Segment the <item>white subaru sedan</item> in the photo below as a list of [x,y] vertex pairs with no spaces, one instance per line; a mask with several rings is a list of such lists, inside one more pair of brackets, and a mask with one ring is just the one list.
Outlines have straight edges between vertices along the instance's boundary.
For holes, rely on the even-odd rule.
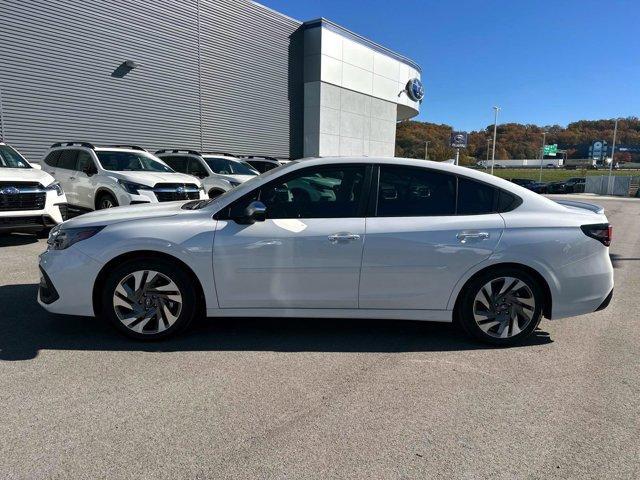
[[252,179],[215,199],[168,203],[142,207],[122,207],[88,214],[65,222],[51,231],[47,251],[40,256],[41,281],[38,301],[50,312],[103,317],[124,333],[137,339],[163,339],[185,328],[197,314],[212,317],[304,317],[381,319],[456,322],[471,336],[496,345],[511,345],[531,335],[543,316],[553,320],[592,312],[607,307],[613,292],[613,270],[608,253],[612,230],[600,206],[571,201],[555,202],[498,177],[449,164],[399,158],[323,158],[291,162]]

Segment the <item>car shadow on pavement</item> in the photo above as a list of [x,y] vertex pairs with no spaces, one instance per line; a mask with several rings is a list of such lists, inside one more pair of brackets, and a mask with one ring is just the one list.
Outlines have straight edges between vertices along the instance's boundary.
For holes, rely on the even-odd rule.
[[0,233],[0,248],[10,246],[18,246],[32,244],[38,242],[38,237],[33,234],[14,234]]
[[[151,352],[200,351],[270,351],[293,352],[298,351],[325,352],[397,352],[473,350],[491,348],[468,339],[451,324],[428,322],[379,320],[313,319],[302,318],[288,319],[258,318],[197,319],[188,330],[176,337],[165,341],[148,343],[131,340],[121,335],[105,322],[92,318],[50,314],[40,307],[36,300],[37,285],[32,284],[0,286],[0,303],[2,310],[0,317],[0,360],[16,361],[35,358],[40,350],[142,351]],[[520,346],[542,345],[552,342],[547,332],[538,330]]]

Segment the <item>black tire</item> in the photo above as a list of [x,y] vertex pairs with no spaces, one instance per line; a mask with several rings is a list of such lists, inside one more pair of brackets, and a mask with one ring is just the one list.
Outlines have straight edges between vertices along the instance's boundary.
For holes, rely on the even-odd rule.
[[[190,275],[180,266],[173,262],[161,259],[145,258],[129,261],[115,267],[106,277],[102,294],[100,316],[106,318],[117,329],[125,335],[131,338],[150,341],[163,339],[173,336],[186,328],[191,322],[198,311],[198,302],[197,289]],[[179,310],[173,309],[174,315],[178,317],[169,327],[166,314],[161,315],[158,313],[155,318],[148,315],[135,325],[142,328],[142,332],[135,331],[124,324],[118,315],[127,316],[127,312],[131,311],[130,316],[135,316],[145,308],[153,309],[153,306],[147,307],[135,305],[135,302],[131,302],[137,310],[114,306],[114,296],[118,287],[122,281],[134,273],[134,272],[149,271],[157,272],[174,283],[181,297],[181,304]],[[144,326],[140,327],[147,317],[151,317]],[[164,302],[172,303],[169,299]],[[159,312],[159,307],[154,309]],[[150,296],[152,290],[148,290]]]
[[52,229],[48,228],[45,228],[36,232],[36,237],[40,239],[47,239],[50,231]]
[[[459,297],[455,313],[455,320],[465,333],[475,339],[485,343],[500,346],[508,346],[517,345],[530,336],[540,323],[542,317],[544,297],[543,289],[538,280],[522,269],[514,267],[498,267],[486,271],[471,280],[464,288]],[[493,311],[488,313],[492,315],[496,312],[506,317],[497,316],[493,319],[488,315],[480,321],[486,328],[496,322],[498,318],[504,318],[504,321],[489,329],[491,333],[485,332],[476,320],[474,313],[474,307],[478,308],[478,313],[484,304],[482,303],[475,304],[477,295],[484,295],[481,291],[487,284],[491,284],[497,292],[506,282],[499,283],[501,278],[509,278],[516,279],[524,283],[528,289],[522,287],[512,295],[511,301],[518,302],[524,300],[530,303],[532,298],[534,302],[534,308],[522,308],[516,318],[514,326],[511,310],[503,305],[497,308],[495,302],[491,307]],[[497,333],[506,321],[507,334],[511,335],[512,329],[517,329],[521,331],[514,335],[503,338],[496,338]],[[527,315],[532,316],[526,324]],[[506,313],[500,310],[506,308]]]
[[101,192],[98,196],[96,200],[96,210],[99,210],[111,208],[119,206],[118,202],[112,194],[105,192]]
[[222,194],[225,193],[223,190],[215,189],[211,189],[208,193],[209,198],[212,199],[216,198]]

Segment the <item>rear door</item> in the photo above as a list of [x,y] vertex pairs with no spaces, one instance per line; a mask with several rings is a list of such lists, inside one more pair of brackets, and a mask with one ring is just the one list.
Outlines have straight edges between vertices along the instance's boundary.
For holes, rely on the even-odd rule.
[[79,150],[78,152],[76,169],[75,174],[74,187],[76,198],[76,205],[88,209],[95,209],[95,196],[98,186],[96,180],[97,168],[93,158],[89,152],[84,150]]
[[72,149],[66,149],[61,151],[55,170],[55,177],[62,186],[67,198],[68,203],[72,205],[79,205],[79,198],[77,193],[76,170],[78,150]]
[[445,173],[420,167],[381,165],[374,210],[366,221],[366,241],[364,247],[359,297],[359,308],[394,309],[446,309],[452,289],[468,269],[489,257],[496,248],[504,228],[504,219],[495,210],[495,189]]

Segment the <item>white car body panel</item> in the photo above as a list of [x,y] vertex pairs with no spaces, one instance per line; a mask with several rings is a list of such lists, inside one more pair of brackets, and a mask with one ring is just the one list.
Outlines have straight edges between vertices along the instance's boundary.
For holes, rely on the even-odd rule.
[[[497,247],[504,229],[504,221],[499,214],[476,216],[392,217],[391,218],[366,218],[366,234],[360,286],[360,308],[446,310],[450,293],[460,277],[471,268],[489,257]],[[457,238],[457,234],[476,234],[481,232],[488,234],[488,239],[469,238],[463,243]]]
[[[253,316],[382,318],[451,321],[455,302],[466,281],[479,271],[491,265],[514,263],[529,267],[546,280],[552,298],[552,319],[594,312],[613,289],[613,269],[605,246],[581,232],[580,225],[608,223],[599,206],[564,206],[507,181],[463,167],[420,160],[381,158],[324,158],[292,162],[281,169],[269,171],[233,189],[201,210],[181,210],[181,203],[113,209],[81,216],[64,223],[65,228],[106,225],[101,232],[62,251],[49,250],[41,255],[41,265],[59,291],[61,299],[43,307],[58,313],[93,315],[91,289],[101,267],[121,255],[144,251],[158,252],[178,258],[194,272],[203,288],[208,316]],[[215,214],[245,194],[274,179],[302,168],[330,163],[399,164],[443,171],[482,181],[518,195],[523,201],[515,210],[499,214],[436,217],[354,218],[268,220],[248,225],[214,218]],[[335,246],[326,238],[333,233],[360,234],[359,240]],[[488,238],[460,243],[458,232],[488,232]],[[74,261],[84,256],[92,259],[88,262]],[[359,286],[352,286],[359,272]]]
[[[216,232],[213,259],[220,306],[224,308],[358,308],[358,289],[365,225],[365,218],[315,219],[296,219],[268,220],[250,225],[239,225],[232,221],[219,220]],[[345,232],[359,237],[352,240],[330,242],[328,236]]]

